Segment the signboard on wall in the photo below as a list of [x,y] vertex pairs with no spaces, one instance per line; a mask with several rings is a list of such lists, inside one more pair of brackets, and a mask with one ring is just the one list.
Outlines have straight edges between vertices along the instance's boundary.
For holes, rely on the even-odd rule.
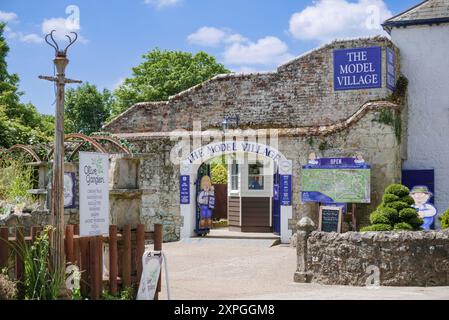
[[339,233],[341,232],[342,212],[342,208],[335,206],[321,206],[319,214],[319,230],[325,232],[334,232]]
[[308,165],[304,166],[301,172],[301,194],[303,202],[338,203],[370,203],[370,196],[371,190],[370,186],[371,178],[371,172],[370,167],[360,155],[358,158],[336,158],[314,159],[310,160]]
[[334,50],[334,90],[338,91],[343,90],[353,90],[377,88],[382,88],[382,47],[368,47],[366,48],[358,48]]
[[280,200],[281,206],[291,206],[292,204],[291,196],[292,194],[292,176],[290,175],[281,175],[280,178]]
[[190,203],[190,176],[188,175],[181,175],[180,178],[180,204],[183,205],[189,205]]
[[387,66],[386,70],[387,70],[386,74],[387,88],[393,91],[395,90],[396,86],[396,60],[395,53],[392,49],[388,48],[386,50],[386,60]]
[[109,167],[109,154],[81,152],[79,154],[79,187],[80,191],[79,195],[80,207],[80,237],[90,237],[108,234],[109,230],[109,179],[108,175]]

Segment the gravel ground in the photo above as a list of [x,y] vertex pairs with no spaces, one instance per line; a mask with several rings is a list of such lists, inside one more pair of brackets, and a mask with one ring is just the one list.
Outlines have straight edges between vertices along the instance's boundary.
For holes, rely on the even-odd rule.
[[[288,300],[337,299],[449,299],[449,287],[417,288],[382,287],[377,289],[339,286],[325,286],[314,284],[298,284],[293,282],[293,277],[296,267],[296,250],[287,246],[277,246],[271,247],[273,240],[233,239],[221,239],[195,238],[173,243],[164,244],[164,252],[167,257],[171,298],[181,300],[225,300],[236,299],[269,300],[284,299]],[[164,278],[161,299],[166,299],[165,279]]]

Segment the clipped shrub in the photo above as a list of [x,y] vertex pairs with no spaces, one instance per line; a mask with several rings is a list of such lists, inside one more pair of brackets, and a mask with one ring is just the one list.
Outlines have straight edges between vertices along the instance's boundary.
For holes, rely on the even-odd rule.
[[387,204],[392,202],[399,201],[401,198],[393,194],[384,194],[383,198],[382,199],[384,204]]
[[400,211],[407,208],[410,208],[410,204],[409,206],[407,203],[399,201],[394,201],[396,202],[393,202],[385,204],[386,207],[392,208],[399,212]]
[[415,217],[416,217],[417,212],[416,209],[412,208],[404,208],[406,209],[402,209],[399,213],[399,219],[406,221]]
[[16,298],[17,292],[16,284],[10,280],[4,275],[0,273],[0,300],[13,300]]
[[389,224],[373,224],[373,225],[365,227],[361,229],[362,232],[377,231],[392,231],[393,229],[393,227]]
[[413,231],[413,227],[409,224],[405,222],[400,222],[402,223],[399,223],[394,226],[394,230],[397,231]]
[[218,164],[214,166],[214,167],[211,171],[212,184],[227,184],[227,176],[228,174],[226,166],[222,164]]
[[409,195],[407,196],[401,197],[399,201],[406,203],[410,206],[411,206],[415,204],[415,200]]
[[410,206],[414,204],[413,198],[409,194],[410,190],[405,186],[398,184],[393,184],[386,188],[382,203],[377,208],[370,216],[370,221],[372,225],[361,229],[362,232],[367,231],[399,231],[403,230],[407,231],[420,230],[422,225],[425,222],[419,217],[417,210]]
[[399,215],[398,211],[393,208],[380,206],[377,210],[377,212],[381,213],[383,215],[388,218],[390,224],[393,222],[398,221],[399,217]]
[[399,184],[393,184],[388,187],[387,188],[385,191],[386,194],[391,194],[395,195],[399,197],[404,197],[409,195],[410,191],[406,186]]
[[441,228],[444,229],[448,229],[449,227],[449,210],[448,208],[439,218],[439,219],[441,223]]
[[385,214],[378,212],[374,212],[370,217],[370,222],[373,224],[389,224],[389,220],[387,216]]

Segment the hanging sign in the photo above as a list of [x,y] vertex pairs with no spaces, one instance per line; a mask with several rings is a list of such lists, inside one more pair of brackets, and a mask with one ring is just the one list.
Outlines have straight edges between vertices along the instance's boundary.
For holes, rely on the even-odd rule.
[[366,48],[358,48],[338,50],[334,50],[334,90],[352,90],[376,88],[382,88],[382,47],[368,47]]
[[190,176],[188,175],[181,175],[180,178],[180,204],[183,205],[189,205],[190,203]]
[[109,154],[81,152],[79,154],[79,184],[80,192],[79,196],[80,206],[80,237],[89,237],[103,235],[109,233],[109,181],[108,177],[109,165]]
[[154,300],[154,299],[161,270],[162,258],[161,256],[152,256],[150,252],[145,252],[142,258],[142,274],[140,283],[138,291],[137,300]]
[[387,74],[387,88],[393,91],[396,89],[396,62],[395,53],[392,49],[388,48],[386,50],[386,55],[387,71],[386,76]]

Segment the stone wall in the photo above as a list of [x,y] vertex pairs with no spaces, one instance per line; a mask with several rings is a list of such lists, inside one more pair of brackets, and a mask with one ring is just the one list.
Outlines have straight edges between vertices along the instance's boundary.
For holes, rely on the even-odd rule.
[[307,270],[311,276],[312,282],[330,285],[344,285],[363,286],[374,283],[373,273],[376,269],[380,271],[380,286],[449,286],[449,231],[424,231],[420,232],[374,232],[360,233],[350,232],[344,234],[313,232],[308,239],[307,246]]
[[177,129],[191,130],[194,121],[201,121],[203,129],[219,127],[225,115],[240,114],[241,128],[292,128],[300,126],[319,126],[332,124],[349,118],[366,102],[386,98],[391,92],[385,87],[386,79],[385,48],[383,52],[382,77],[382,88],[365,90],[333,91],[333,50],[338,49],[374,46],[389,47],[398,51],[386,37],[368,38],[333,42],[301,56],[279,67],[276,72],[260,74],[234,74],[218,76],[190,89],[170,98],[168,102],[148,103],[140,103],[132,107],[104,127],[105,130],[114,133],[167,132]]

